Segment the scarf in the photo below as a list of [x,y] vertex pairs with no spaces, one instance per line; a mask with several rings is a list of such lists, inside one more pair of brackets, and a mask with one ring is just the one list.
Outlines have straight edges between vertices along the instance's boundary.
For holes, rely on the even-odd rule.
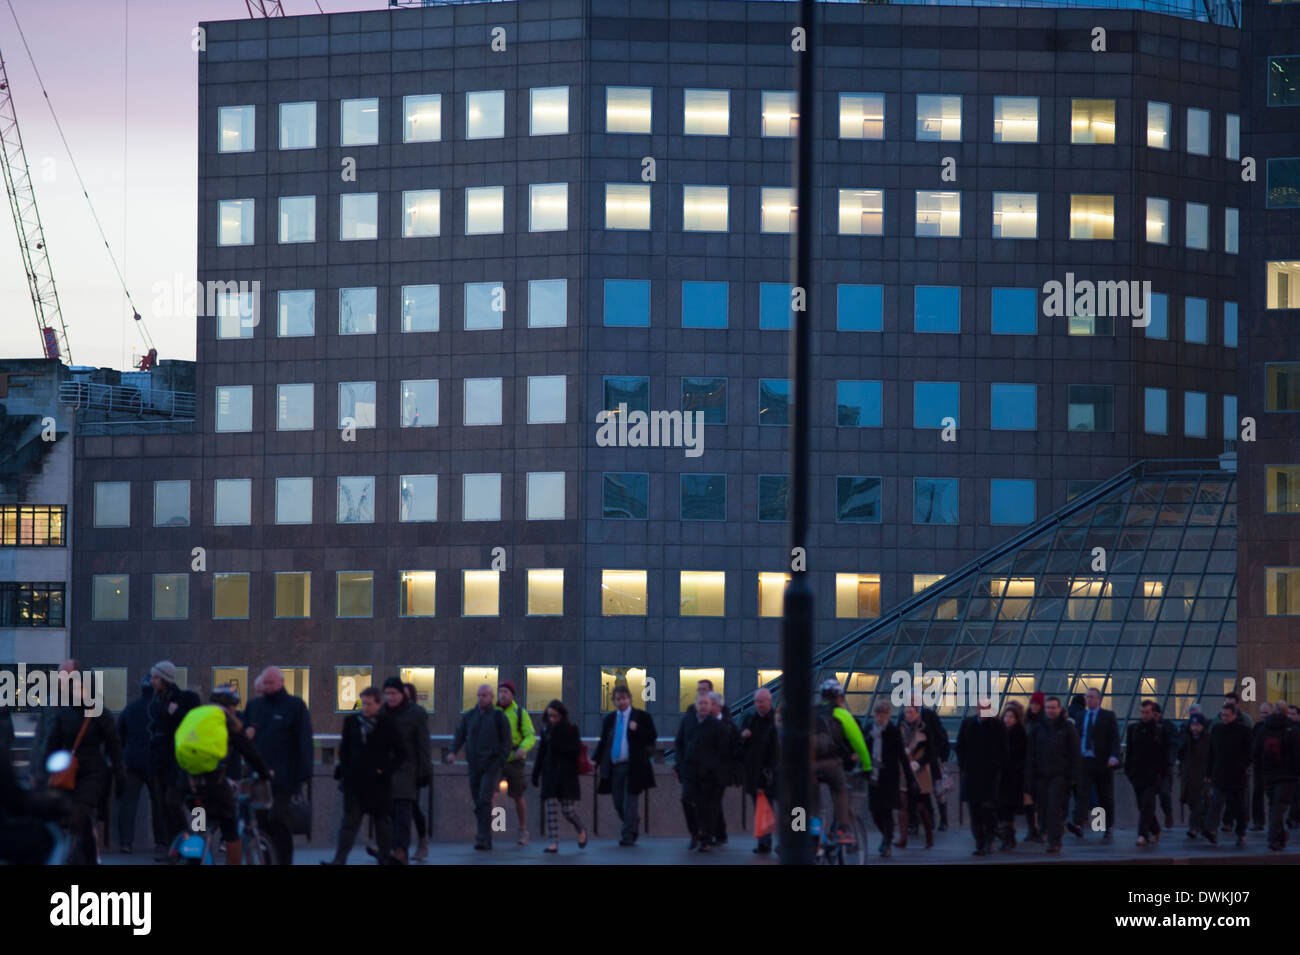
[[883,762],[883,738],[884,728],[878,724],[873,722],[870,732],[871,740],[871,754],[872,768],[870,772],[870,779],[873,784],[879,781],[880,768]]
[[359,725],[362,744],[365,745],[369,734],[374,728],[377,722],[376,718],[369,718],[364,715],[359,713]]

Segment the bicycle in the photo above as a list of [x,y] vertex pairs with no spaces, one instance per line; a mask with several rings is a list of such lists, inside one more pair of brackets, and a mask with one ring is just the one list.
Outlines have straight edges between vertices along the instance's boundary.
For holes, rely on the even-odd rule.
[[867,774],[859,771],[849,774],[847,781],[850,799],[848,828],[853,840],[848,843],[842,843],[837,839],[833,826],[824,826],[819,818],[813,819],[814,831],[817,835],[816,863],[824,865],[866,865],[868,849],[868,834],[866,823],[853,808],[854,796],[865,792]]
[[[243,855],[243,865],[275,865],[275,849],[270,840],[257,824],[257,811],[269,808],[271,804],[267,791],[268,781],[256,778],[238,781],[224,780],[225,784],[235,790],[236,816]],[[179,834],[172,843],[172,848],[188,865],[215,865],[217,855],[225,851],[219,827],[209,828],[205,826],[203,831],[186,831]],[[185,793],[184,801],[188,818],[194,818],[195,809],[202,809],[202,800],[196,791]]]

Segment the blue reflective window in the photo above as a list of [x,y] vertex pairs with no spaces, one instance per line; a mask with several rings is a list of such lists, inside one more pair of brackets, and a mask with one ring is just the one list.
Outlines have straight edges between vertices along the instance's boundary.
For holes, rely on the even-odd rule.
[[682,327],[699,328],[728,328],[728,284],[724,282],[707,282],[686,281],[682,282]]
[[1168,339],[1168,294],[1153,292],[1147,304],[1149,323],[1145,329],[1145,337],[1155,339]]
[[960,382],[935,382],[919,381],[914,383],[914,428],[944,428],[942,418],[951,417],[959,425]]
[[792,327],[791,299],[793,286],[789,284],[775,283],[760,283],[760,329],[770,329],[775,330],[788,329]]
[[915,290],[914,331],[918,333],[960,333],[960,287],[938,286],[917,286]]
[[1032,523],[1036,516],[1035,490],[1036,486],[1034,480],[1010,479],[991,479],[990,487],[991,525],[1023,525]]
[[883,285],[842,285],[837,286],[837,330],[842,331],[883,331]]
[[628,519],[645,520],[648,515],[648,473],[604,473],[602,484],[602,517],[609,519]]
[[1238,344],[1238,306],[1236,302],[1224,302],[1224,328],[1223,337],[1225,346],[1236,348]]
[[959,478],[914,478],[914,524],[957,524],[959,520]]
[[880,477],[848,475],[841,475],[836,477],[836,520],[840,522],[877,523],[881,522],[881,492],[882,482]]
[[1207,436],[1207,397],[1206,393],[1188,391],[1184,393],[1184,436],[1203,438]]
[[682,521],[726,521],[726,474],[682,474],[680,489],[680,512]]
[[602,409],[617,412],[620,403],[626,404],[628,412],[637,411],[649,412],[649,377],[626,377],[606,376],[603,380],[604,403]]
[[606,279],[604,283],[604,325],[609,326],[639,326],[644,327],[650,325],[650,282],[646,280],[626,280]]
[[837,401],[836,424],[841,427],[880,427],[882,423],[882,381],[837,381]]
[[727,424],[727,387],[728,379],[724,377],[683,377],[681,381],[682,385],[682,410],[686,412],[703,411],[705,424]]
[[1207,300],[1203,298],[1186,297],[1184,301],[1184,333],[1185,341],[1195,343],[1208,343],[1208,317]]
[[758,475],[758,521],[789,521],[789,483],[790,479],[788,475]]
[[1037,334],[1038,313],[1037,290],[1032,288],[992,288],[992,321],[991,330],[993,334]]
[[991,427],[995,430],[1036,430],[1036,384],[993,383],[991,387]]
[[1144,398],[1144,429],[1146,433],[1159,434],[1167,434],[1167,390],[1157,388],[1146,388]]
[[759,379],[759,425],[790,425],[790,411],[793,401],[790,379]]

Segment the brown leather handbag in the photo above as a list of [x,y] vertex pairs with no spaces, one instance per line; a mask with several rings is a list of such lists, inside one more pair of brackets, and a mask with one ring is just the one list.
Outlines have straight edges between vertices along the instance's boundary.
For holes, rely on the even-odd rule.
[[78,762],[75,754],[81,743],[92,717],[83,717],[83,721],[71,751],[71,761],[67,768],[51,775],[49,781],[50,787],[71,791],[75,789],[78,766]]

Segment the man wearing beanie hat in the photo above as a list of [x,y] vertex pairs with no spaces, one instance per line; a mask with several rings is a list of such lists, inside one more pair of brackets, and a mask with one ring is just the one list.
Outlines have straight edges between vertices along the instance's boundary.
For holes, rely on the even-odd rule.
[[431,750],[425,711],[408,700],[401,678],[395,676],[386,679],[383,685],[384,714],[390,718],[397,735],[402,758],[392,776],[393,824],[392,857],[401,864],[407,863],[413,818],[418,792],[417,781],[431,769]]
[[1180,765],[1181,789],[1179,801],[1190,808],[1188,837],[1194,839],[1204,830],[1208,796],[1205,777],[1208,771],[1209,747],[1208,722],[1202,714],[1198,712],[1191,715],[1187,723],[1186,732],[1177,755]]
[[[161,660],[150,669],[150,683],[153,694],[148,706],[150,739],[149,771],[154,783],[153,792],[158,802],[155,810],[162,821],[166,842],[168,846],[187,827],[178,767],[175,761],[175,734],[186,714],[202,703],[195,692],[180,689],[177,683],[177,668],[170,660]],[[179,853],[172,857],[164,847],[155,861],[179,861]]]
[[527,781],[526,770],[526,753],[534,747],[536,740],[531,717],[516,699],[516,688],[511,680],[503,680],[498,685],[498,706],[505,715],[510,725],[512,740],[511,752],[503,768],[503,776],[507,783],[507,795],[514,799],[520,828],[519,845],[527,845],[529,841],[527,825],[526,802]]

